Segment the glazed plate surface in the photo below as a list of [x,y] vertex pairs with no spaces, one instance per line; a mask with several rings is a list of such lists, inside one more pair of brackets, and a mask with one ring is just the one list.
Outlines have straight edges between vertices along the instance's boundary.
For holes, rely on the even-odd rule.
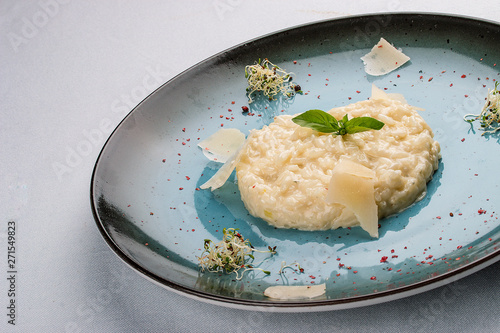
[[[92,175],[91,204],[98,228],[113,251],[136,271],[152,281],[184,295],[226,306],[257,310],[272,308],[276,311],[313,311],[339,309],[378,303],[425,291],[454,281],[497,261],[500,257],[500,224],[496,210],[500,197],[500,180],[497,171],[500,160],[500,138],[498,134],[482,136],[477,124],[470,125],[462,120],[463,114],[480,112],[488,92],[499,78],[497,63],[500,59],[500,28],[498,24],[466,18],[424,14],[387,14],[342,18],[310,24],[271,34],[234,47],[197,64],[163,85],[132,110],[111,135],[101,152]],[[259,219],[250,216],[241,201],[234,175],[217,191],[198,189],[221,165],[206,159],[197,144],[221,128],[237,128],[245,133],[270,123],[275,115],[300,113],[310,109],[329,109],[367,99],[370,95],[372,82],[389,93],[402,93],[410,104],[426,109],[420,113],[433,130],[441,146],[442,158],[425,198],[400,214],[380,220],[379,239],[371,238],[359,228],[312,232],[276,229]],[[259,267],[272,272],[268,276],[259,271],[247,272],[240,281],[232,274],[201,272],[197,262],[205,239],[221,241],[223,228],[236,228],[260,250],[275,245],[278,253],[274,256],[256,255],[255,263],[262,262]],[[260,58],[266,58],[293,74],[305,94],[271,101],[261,98],[248,105],[244,67],[255,62]],[[378,77],[366,75],[361,59],[382,37],[403,51],[412,60],[395,71]],[[326,283],[326,293],[318,298],[280,301],[268,298],[262,294],[267,287],[278,285],[308,285]],[[304,274],[290,269],[279,274],[281,262],[301,264]],[[249,113],[243,113],[241,106],[249,106]]]

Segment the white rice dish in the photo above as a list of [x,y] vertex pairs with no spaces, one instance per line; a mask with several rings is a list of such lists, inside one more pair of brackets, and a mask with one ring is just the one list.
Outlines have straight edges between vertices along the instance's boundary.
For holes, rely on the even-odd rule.
[[326,230],[360,225],[354,213],[340,203],[329,203],[325,202],[333,169],[341,159],[347,159],[374,171],[374,197],[378,210],[379,219],[401,211],[425,196],[427,183],[437,168],[440,155],[440,146],[433,138],[432,130],[413,107],[403,102],[392,99],[372,99],[333,109],[328,112],[339,120],[347,113],[349,118],[367,116],[375,118],[385,123],[381,130],[374,130],[342,136],[321,133],[294,123],[288,115],[277,116],[272,124],[261,129],[252,131],[241,151],[236,166],[238,186],[245,206],[252,215],[263,219],[277,228],[294,228],[304,230]]

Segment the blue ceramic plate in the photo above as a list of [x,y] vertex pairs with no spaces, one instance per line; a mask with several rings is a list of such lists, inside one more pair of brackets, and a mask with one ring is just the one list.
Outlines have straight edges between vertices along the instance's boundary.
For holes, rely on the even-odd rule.
[[[399,298],[434,288],[472,273],[500,259],[500,223],[496,209],[500,196],[498,169],[500,162],[500,135],[482,136],[477,124],[470,125],[462,120],[463,114],[480,112],[488,91],[499,77],[500,59],[500,28],[499,24],[460,17],[420,14],[387,14],[341,18],[302,26],[272,34],[237,46],[207,59],[167,82],[132,110],[111,135],[98,158],[91,182],[91,202],[97,225],[108,244],[128,265],[149,279],[167,288],[198,299],[228,306],[261,310],[271,307],[278,311],[313,311],[355,307]],[[410,104],[426,109],[420,113],[433,129],[442,149],[442,159],[425,198],[400,214],[381,220],[380,237],[374,240],[359,228],[315,232],[275,229],[262,220],[250,216],[242,204],[234,177],[217,191],[197,190],[221,166],[204,158],[196,144],[221,128],[238,128],[245,133],[269,123],[275,115],[299,113],[312,108],[327,109],[367,99],[373,83],[389,92],[403,94]],[[260,267],[272,273],[268,276],[259,271],[248,272],[238,281],[234,275],[200,272],[197,258],[202,252],[204,239],[221,240],[223,228],[237,228],[257,248],[266,249],[268,245],[276,246],[278,252],[275,256],[257,255],[255,262],[261,262]],[[270,102],[263,97],[248,105],[243,67],[265,57],[293,74],[295,79],[305,94]],[[382,36],[412,59],[399,69],[380,78],[366,75],[361,59]],[[267,298],[263,293],[267,287],[278,285],[307,285],[326,283],[326,293],[318,298],[282,301]],[[298,262],[304,270],[302,274],[291,269],[278,274],[282,261],[289,263]],[[249,114],[242,113],[242,105],[251,107]]]

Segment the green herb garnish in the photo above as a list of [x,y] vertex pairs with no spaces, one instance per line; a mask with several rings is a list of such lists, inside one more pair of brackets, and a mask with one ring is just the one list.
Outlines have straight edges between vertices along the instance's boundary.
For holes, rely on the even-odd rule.
[[259,59],[259,61],[253,65],[247,65],[245,68],[245,77],[248,82],[247,92],[250,103],[254,102],[251,95],[255,92],[261,91],[263,95],[269,98],[269,100],[273,100],[277,95],[281,94],[286,97],[290,97],[298,93],[302,93],[300,86],[292,82],[292,73],[287,72],[278,66],[272,63],[267,58],[263,60]]
[[326,133],[331,133],[335,135],[340,135],[351,134],[371,130],[380,130],[384,125],[384,123],[376,119],[369,117],[356,117],[349,120],[347,114],[340,120],[338,120],[327,112],[318,109],[314,109],[305,112],[291,119],[293,122],[301,126],[311,128],[319,132]]
[[464,120],[470,123],[474,122],[476,120],[480,120],[480,129],[484,131],[483,136],[487,133],[491,134],[496,132],[500,130],[500,92],[498,89],[499,83],[500,81],[496,81],[494,90],[488,90],[488,95],[485,103],[480,114],[467,114],[464,116]]
[[241,280],[245,272],[249,270],[259,270],[268,276],[270,272],[254,266],[245,262],[247,257],[254,259],[253,252],[276,254],[276,246],[272,247],[268,247],[268,251],[261,251],[254,248],[251,244],[249,240],[244,238],[238,231],[238,229],[230,228],[223,228],[223,240],[218,243],[215,243],[208,239],[204,239],[204,249],[202,255],[198,259],[203,272],[205,269],[211,272],[224,272],[229,273],[236,272],[236,280]]

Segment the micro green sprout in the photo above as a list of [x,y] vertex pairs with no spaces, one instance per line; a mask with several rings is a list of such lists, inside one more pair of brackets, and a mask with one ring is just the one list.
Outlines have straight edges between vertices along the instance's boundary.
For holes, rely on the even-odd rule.
[[238,229],[230,228],[223,228],[223,239],[218,244],[208,239],[204,239],[204,249],[201,256],[198,258],[202,271],[206,270],[210,272],[224,272],[229,273],[236,272],[236,280],[241,280],[245,272],[251,270],[259,270],[268,276],[270,272],[254,266],[245,262],[247,257],[254,260],[253,252],[276,254],[276,246],[273,247],[269,246],[267,251],[258,250],[253,247],[248,239],[245,239],[238,231]]
[[302,273],[304,272],[304,269],[300,267],[299,263],[295,262],[291,264],[286,264],[286,262],[284,261],[282,261],[280,271],[279,269],[279,274],[282,274],[286,268],[289,268],[294,270],[296,269],[292,266],[296,265],[298,269],[299,272]]
[[464,120],[470,123],[474,122],[476,120],[480,120],[480,129],[484,131],[482,135],[495,133],[500,130],[500,92],[498,89],[499,81],[495,81],[495,87],[493,90],[489,89],[487,98],[485,103],[480,114],[467,114],[464,116]]
[[292,73],[288,73],[265,58],[263,61],[259,60],[255,65],[247,65],[245,68],[245,78],[247,78],[248,83],[247,92],[250,103],[254,102],[251,95],[255,92],[261,91],[263,95],[269,98],[269,100],[273,100],[277,94],[281,94],[286,97],[290,97],[297,93],[302,93],[300,86],[293,83],[292,78]]

